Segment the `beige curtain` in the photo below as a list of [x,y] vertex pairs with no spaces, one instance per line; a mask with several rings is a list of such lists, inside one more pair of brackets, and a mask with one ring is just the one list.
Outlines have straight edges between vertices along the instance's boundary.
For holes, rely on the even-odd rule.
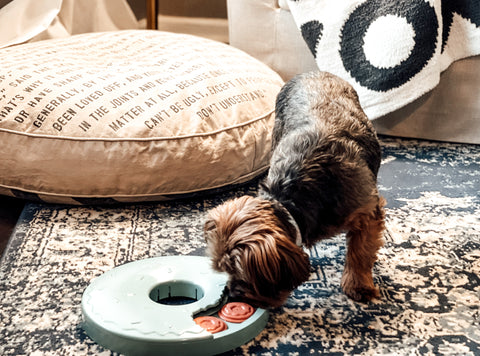
[[34,41],[68,36],[81,33],[106,31],[138,28],[138,23],[126,0],[14,0],[0,10],[0,48],[29,41]]

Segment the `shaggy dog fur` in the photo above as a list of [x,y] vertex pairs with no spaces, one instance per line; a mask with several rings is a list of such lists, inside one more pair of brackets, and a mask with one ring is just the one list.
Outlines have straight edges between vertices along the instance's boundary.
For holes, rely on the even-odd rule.
[[210,211],[204,228],[208,254],[212,257],[213,269],[229,273],[229,292],[232,297],[238,297],[256,306],[273,307],[282,305],[294,289],[310,277],[310,260],[301,245],[310,247],[319,241],[346,231],[347,247],[346,259],[341,285],[347,295],[357,301],[368,301],[380,295],[373,282],[372,270],[379,248],[383,245],[382,233],[384,226],[384,200],[379,196],[376,182],[381,159],[381,150],[373,127],[360,106],[356,92],[347,82],[331,74],[323,72],[313,72],[296,76],[281,89],[276,102],[276,118],[273,131],[271,163],[267,178],[260,184],[258,197],[244,196],[227,202]]

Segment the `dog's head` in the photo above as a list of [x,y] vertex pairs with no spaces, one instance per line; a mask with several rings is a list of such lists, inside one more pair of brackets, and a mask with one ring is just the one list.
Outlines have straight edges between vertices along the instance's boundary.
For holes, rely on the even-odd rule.
[[284,304],[292,290],[308,279],[310,272],[310,265],[308,256],[303,249],[295,244],[295,236],[292,236],[292,229],[276,215],[271,202],[257,198],[246,196],[227,202],[209,212],[204,230],[207,243],[207,253],[211,256],[214,270],[228,273],[230,277],[229,284],[230,297],[244,299],[255,306],[264,307],[276,307]]

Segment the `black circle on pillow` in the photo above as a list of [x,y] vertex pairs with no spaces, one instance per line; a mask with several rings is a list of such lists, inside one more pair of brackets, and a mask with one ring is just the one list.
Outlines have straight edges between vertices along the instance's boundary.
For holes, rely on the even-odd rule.
[[[425,0],[411,0],[407,5],[404,1],[392,0],[368,0],[353,11],[345,23],[341,33],[341,43],[340,54],[345,68],[362,86],[375,91],[386,91],[399,87],[407,82],[423,69],[435,52],[438,29],[438,21],[434,9]],[[364,43],[363,39],[370,25],[377,19],[387,15],[394,15],[405,18],[412,26],[415,33],[414,39],[415,43],[409,57],[396,66],[388,68],[379,68],[372,65],[367,59],[363,47]]]
[[316,47],[322,36],[323,28],[323,24],[316,20],[315,20],[304,23],[300,27],[301,33],[308,46],[315,58],[316,56]]

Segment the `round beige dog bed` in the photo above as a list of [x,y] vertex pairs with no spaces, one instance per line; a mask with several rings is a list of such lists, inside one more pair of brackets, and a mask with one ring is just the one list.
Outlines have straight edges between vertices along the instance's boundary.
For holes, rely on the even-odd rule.
[[268,67],[239,50],[224,44],[193,36],[143,30],[88,34],[15,46],[1,50],[0,100],[0,192],[4,194],[37,199],[49,202],[73,204],[115,200],[124,202],[168,199],[223,187],[249,180],[267,169],[270,151],[270,132],[273,124],[275,98],[283,83],[280,77]]

